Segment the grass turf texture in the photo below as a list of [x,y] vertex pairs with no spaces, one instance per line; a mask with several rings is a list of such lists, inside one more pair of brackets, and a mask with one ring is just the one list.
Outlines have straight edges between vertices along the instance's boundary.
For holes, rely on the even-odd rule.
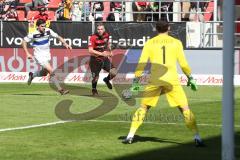
[[[21,159],[30,160],[81,160],[86,159],[90,160],[95,159],[103,160],[108,159],[124,160],[133,159],[148,159],[181,160],[204,159],[206,160],[221,159],[221,101],[222,91],[221,87],[200,86],[198,92],[193,92],[188,88],[184,87],[189,101],[190,106],[194,113],[200,126],[199,127],[202,137],[207,145],[207,148],[195,148],[193,142],[193,135],[184,125],[181,115],[177,109],[169,107],[164,97],[161,97],[157,107],[151,110],[145,124],[142,125],[138,131],[136,138],[137,142],[130,145],[125,145],[120,142],[127,134],[129,130],[131,116],[134,112],[139,103],[139,98],[135,106],[129,106],[119,98],[113,89],[112,93],[115,97],[108,93],[106,86],[99,86],[100,94],[110,106],[117,101],[117,107],[110,112],[93,120],[87,121],[67,122],[67,123],[29,129],[5,131],[0,132],[0,160],[17,160]],[[0,84],[0,115],[1,119],[0,124],[0,129],[19,127],[52,122],[60,121],[55,112],[56,104],[62,100],[69,99],[73,101],[70,111],[76,114],[89,111],[95,108],[102,103],[102,100],[91,97],[88,85],[83,94],[77,86],[70,87],[70,91],[77,94],[79,91],[81,96],[73,95],[60,96],[46,84],[35,84],[28,86],[25,84]],[[240,160],[240,125],[239,121],[240,99],[240,87],[235,88],[235,105],[236,157]]]

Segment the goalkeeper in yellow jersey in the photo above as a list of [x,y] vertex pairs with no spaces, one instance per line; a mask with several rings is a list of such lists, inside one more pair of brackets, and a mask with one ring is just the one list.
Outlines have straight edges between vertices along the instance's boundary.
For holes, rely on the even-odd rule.
[[146,114],[151,107],[155,107],[159,99],[160,95],[165,94],[168,101],[169,105],[173,107],[177,107],[183,115],[185,120],[186,126],[194,132],[194,141],[196,146],[200,147],[204,146],[203,142],[200,137],[196,123],[194,115],[191,111],[188,105],[188,101],[179,80],[177,70],[177,62],[178,62],[182,70],[188,78],[187,85],[191,87],[192,90],[197,90],[196,84],[191,75],[191,70],[184,55],[183,48],[181,41],[168,35],[169,30],[170,28],[168,22],[162,21],[158,21],[156,24],[156,29],[159,34],[146,42],[141,55],[135,72],[135,76],[132,87],[131,86],[131,91],[137,91],[140,87],[138,82],[141,76],[148,61],[151,63],[151,70],[150,77],[148,83],[145,88],[143,93],[143,97],[141,101],[141,106],[138,108],[133,117],[130,130],[128,136],[122,142],[126,144],[130,144],[133,142],[135,133],[139,127],[143,122]]

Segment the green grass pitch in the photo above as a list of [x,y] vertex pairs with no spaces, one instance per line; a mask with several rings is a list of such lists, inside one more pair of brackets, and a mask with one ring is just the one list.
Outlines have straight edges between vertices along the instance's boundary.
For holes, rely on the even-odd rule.
[[[169,107],[164,96],[161,97],[157,107],[151,110],[144,124],[139,128],[136,138],[137,142],[130,145],[125,145],[121,143],[122,138],[127,135],[130,125],[130,120],[139,103],[139,98],[135,106],[130,106],[121,100],[114,90],[110,91],[104,86],[99,85],[100,95],[105,102],[103,107],[107,107],[112,105],[117,104],[115,108],[106,114],[90,120],[69,122],[56,124],[52,123],[61,121],[56,114],[56,105],[63,100],[70,100],[73,102],[70,108],[70,112],[76,115],[80,113],[85,113],[94,109],[102,103],[101,97],[97,99],[90,96],[90,90],[89,86],[82,91],[77,87],[83,85],[73,85],[70,89],[73,94],[61,96],[50,88],[48,84],[32,84],[30,87],[25,84],[12,84],[0,84],[0,160],[129,160],[131,159],[142,160],[217,160],[221,159],[221,118],[222,114],[221,109],[222,88],[217,86],[200,86],[198,92],[193,92],[188,88],[184,87],[189,100],[189,104],[197,119],[201,135],[207,146],[204,148],[195,148],[193,142],[193,135],[185,126],[179,111],[177,109]],[[235,87],[235,127],[236,135],[235,139],[236,149],[236,157],[240,160],[240,152],[240,87]],[[47,126],[32,126],[40,124]],[[19,127],[30,127],[26,128],[19,129]]]

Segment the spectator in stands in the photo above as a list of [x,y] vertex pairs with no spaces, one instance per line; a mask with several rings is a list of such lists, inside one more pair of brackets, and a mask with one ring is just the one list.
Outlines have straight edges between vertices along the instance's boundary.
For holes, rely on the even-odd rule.
[[35,23],[38,19],[42,19],[43,20],[47,23],[47,28],[50,24],[51,23],[47,20],[49,20],[49,16],[46,12],[47,8],[45,6],[41,6],[38,8],[39,14],[33,17],[32,18],[29,22],[31,28],[32,26],[34,29]]
[[[150,2],[142,1],[144,2],[133,2],[132,8],[133,12],[144,12],[148,10],[149,10],[149,8]],[[144,13],[133,13],[133,17],[134,21],[139,21],[137,22],[141,21],[145,21],[146,19],[146,14]]]
[[27,16],[28,11],[33,10],[37,10],[39,6],[47,6],[48,3],[49,5],[49,0],[32,0],[32,2],[28,3],[25,4],[25,13],[26,15],[24,16]]
[[34,16],[32,20],[36,20],[41,19],[45,21],[49,20],[49,17],[47,13],[46,12],[47,8],[44,6],[42,6],[38,8],[39,14],[35,16]]
[[191,2],[191,8],[200,8],[203,12],[205,10],[208,4],[208,2]]
[[4,20],[9,21],[18,21],[18,14],[14,5],[11,5],[10,8],[5,15],[5,16]]
[[206,2],[190,2],[190,15],[189,17],[190,21],[202,21],[200,22],[204,21],[204,18],[203,13],[200,12],[204,12],[206,8],[208,3]]
[[161,19],[163,20],[172,21],[173,14],[171,13],[170,14],[166,12],[174,12],[173,11],[173,2],[161,2]]
[[5,0],[5,8],[4,9],[6,12],[14,8],[16,9],[18,2],[15,0]]
[[0,0],[0,20],[3,19],[4,21],[7,12],[8,12],[9,9],[10,11],[10,6],[14,7],[15,9],[16,7],[16,6],[14,2],[14,0]]
[[58,8],[55,12],[56,18],[58,20],[63,20],[64,16],[63,12],[64,10],[64,3],[60,3]]
[[150,2],[149,7],[147,11],[152,13],[148,13],[146,16],[146,20],[149,21],[158,21],[159,19],[159,2]]
[[82,15],[82,16],[84,20],[85,21],[89,21],[89,18],[91,10],[91,2],[83,2]]
[[83,2],[82,2],[79,0],[75,0],[72,2],[71,13],[70,13],[72,21],[80,21],[82,20],[82,16]]
[[190,2],[181,2],[182,12],[183,12],[182,15],[181,20],[184,21],[189,21],[189,16],[190,6]]
[[61,20],[69,20],[71,19],[70,15],[72,4],[72,0],[62,0],[62,4],[61,2],[59,8],[56,12],[58,18],[56,19]]
[[223,0],[218,0],[217,9],[217,15],[218,21],[223,21],[223,16],[222,18],[223,12]]
[[103,2],[91,2],[91,11],[90,11],[91,13],[89,19],[91,21],[95,20],[96,21],[102,21],[103,19],[103,15],[104,7]]
[[110,12],[107,18],[108,21],[118,21],[122,20],[123,16],[122,13],[124,9],[124,5],[123,2],[111,2],[110,4],[110,8],[111,14]]
[[62,0],[64,1],[64,5],[63,14],[64,20],[70,20],[71,19],[70,15],[72,4],[72,0]]
[[5,18],[5,12],[6,14],[4,7],[5,9],[5,1],[4,0],[0,0],[0,20]]

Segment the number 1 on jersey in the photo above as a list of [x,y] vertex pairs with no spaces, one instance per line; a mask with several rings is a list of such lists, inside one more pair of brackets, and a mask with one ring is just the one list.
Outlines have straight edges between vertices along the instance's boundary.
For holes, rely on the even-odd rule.
[[163,64],[165,64],[165,62],[166,56],[165,58],[166,54],[165,56],[166,47],[165,46],[161,46],[163,47],[160,49],[162,49],[163,57]]

